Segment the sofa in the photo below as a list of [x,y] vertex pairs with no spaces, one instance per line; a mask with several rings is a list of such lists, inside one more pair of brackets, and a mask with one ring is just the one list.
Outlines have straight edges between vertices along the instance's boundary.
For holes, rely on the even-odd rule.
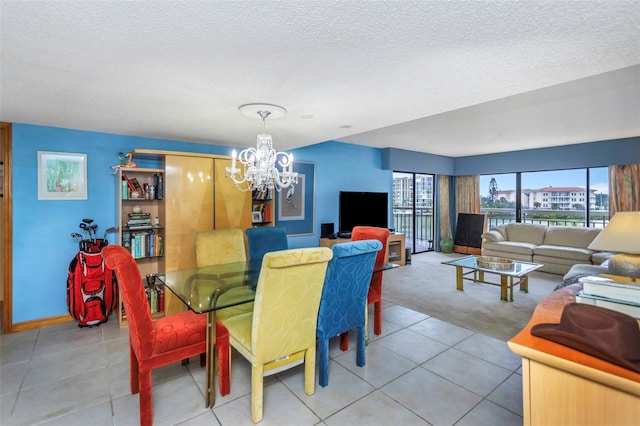
[[601,230],[593,228],[562,226],[548,226],[536,224],[508,223],[494,227],[482,234],[482,255],[500,257],[543,264],[541,271],[564,275],[576,264],[599,265],[606,261],[614,253],[593,251],[587,248]]

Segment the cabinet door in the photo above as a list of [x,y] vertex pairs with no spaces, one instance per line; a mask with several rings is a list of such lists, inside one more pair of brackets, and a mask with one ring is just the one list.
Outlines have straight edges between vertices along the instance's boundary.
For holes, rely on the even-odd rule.
[[252,214],[252,206],[251,191],[244,192],[239,190],[230,178],[225,177],[225,168],[231,165],[231,159],[215,159],[215,229],[239,228],[244,230],[252,225],[251,212]]
[[165,190],[166,228],[165,254],[166,270],[171,271],[196,267],[195,256],[195,232],[214,229],[213,164],[213,159],[200,157],[176,156],[166,155]]

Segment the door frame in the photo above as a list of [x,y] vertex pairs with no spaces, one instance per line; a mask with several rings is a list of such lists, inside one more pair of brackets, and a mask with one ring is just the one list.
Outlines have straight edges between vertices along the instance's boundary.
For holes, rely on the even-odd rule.
[[2,205],[3,211],[3,237],[2,241],[3,249],[3,287],[2,318],[3,334],[11,333],[13,328],[12,319],[12,215],[12,164],[11,160],[12,156],[12,130],[11,123],[0,122],[0,131],[2,139],[2,159],[4,167],[3,184],[3,201]]

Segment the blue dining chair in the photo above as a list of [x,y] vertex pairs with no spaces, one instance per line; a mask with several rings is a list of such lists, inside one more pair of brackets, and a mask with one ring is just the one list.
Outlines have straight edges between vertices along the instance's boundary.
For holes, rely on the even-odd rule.
[[288,242],[285,228],[279,227],[272,227],[267,226],[263,227],[258,227],[246,228],[245,233],[247,238],[247,242],[250,261],[261,261],[265,253],[275,251],[284,250],[288,249]]
[[328,265],[318,315],[316,335],[318,343],[319,384],[324,387],[328,385],[329,343],[330,338],[353,329],[357,329],[357,341],[356,364],[361,367],[365,365],[365,334],[367,297],[372,276],[377,253],[382,249],[382,243],[377,240],[361,240],[359,241],[337,244],[332,247],[333,257]]

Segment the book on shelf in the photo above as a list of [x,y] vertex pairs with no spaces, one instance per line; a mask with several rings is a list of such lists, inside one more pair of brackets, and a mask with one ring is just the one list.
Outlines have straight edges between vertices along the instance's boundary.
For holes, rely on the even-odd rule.
[[577,303],[589,304],[613,310],[626,314],[640,320],[640,304],[593,295],[587,294],[582,290],[575,295]]
[[150,219],[150,213],[146,212],[141,212],[139,213],[128,213],[129,220],[130,219]]
[[135,188],[134,191],[137,191],[142,198],[144,193],[142,187],[139,183],[137,179],[137,178],[134,177],[130,179],[130,180],[134,188]]
[[609,298],[628,302],[636,304],[640,304],[640,283],[629,280],[627,282],[624,277],[616,277],[616,279],[600,276],[587,276],[579,279],[583,286],[582,290],[584,294]]
[[252,193],[252,199],[255,200],[270,200],[272,197],[272,189],[260,190],[255,189]]
[[263,211],[263,221],[266,222],[270,222],[271,220],[271,206],[267,204],[264,208]]
[[134,185],[131,179],[125,174],[122,175],[123,179],[127,181],[127,184],[131,192],[136,190]]

